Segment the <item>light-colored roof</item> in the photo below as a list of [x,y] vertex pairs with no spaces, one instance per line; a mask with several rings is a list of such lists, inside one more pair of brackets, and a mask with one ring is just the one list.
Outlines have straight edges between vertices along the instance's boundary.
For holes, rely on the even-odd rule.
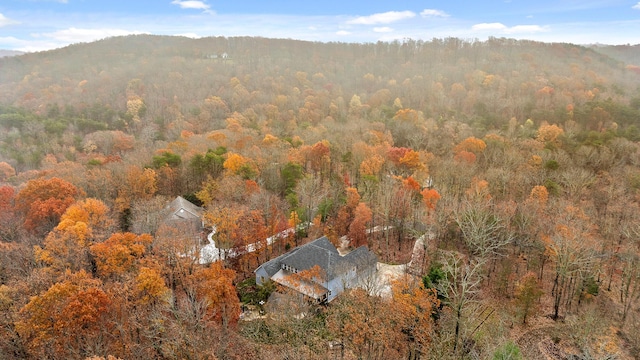
[[179,196],[171,202],[167,207],[169,211],[168,220],[175,220],[196,219],[200,220],[203,213],[203,209],[199,207],[180,196]]

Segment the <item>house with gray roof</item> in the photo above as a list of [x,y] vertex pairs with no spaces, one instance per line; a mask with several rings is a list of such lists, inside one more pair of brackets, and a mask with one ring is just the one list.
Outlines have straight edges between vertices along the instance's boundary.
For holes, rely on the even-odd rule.
[[168,212],[167,220],[187,220],[196,221],[202,223],[203,208],[199,207],[182,197],[179,196],[166,206]]
[[298,247],[259,266],[255,271],[257,284],[261,285],[270,280],[286,287],[291,288],[318,302],[330,302],[347,288],[357,287],[361,282],[361,277],[370,276],[376,271],[377,256],[363,246],[356,249],[343,256],[339,254],[335,246],[324,236],[313,241]]
[[202,241],[204,232],[204,223],[203,219],[204,209],[194,204],[179,195],[165,207],[162,213],[162,221],[161,226],[177,229],[181,234],[193,237],[197,245]]

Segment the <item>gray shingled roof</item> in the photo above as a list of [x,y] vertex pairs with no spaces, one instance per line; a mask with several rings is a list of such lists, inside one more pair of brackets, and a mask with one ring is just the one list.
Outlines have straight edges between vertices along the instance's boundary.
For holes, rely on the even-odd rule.
[[199,207],[180,196],[179,196],[171,202],[167,207],[169,211],[169,216],[168,214],[167,220],[199,219],[200,220],[203,213],[203,209]]
[[358,266],[362,266],[370,264],[375,264],[377,261],[377,256],[372,252],[365,246],[363,245],[354,250],[342,257],[342,262]]
[[326,237],[322,237],[298,248],[297,251],[292,252],[279,261],[297,270],[304,270],[312,268],[317,265],[326,273],[329,275],[331,274],[335,264],[341,258],[336,248],[330,243]]
[[293,249],[289,252],[267,262],[261,265],[258,269],[263,268],[270,277],[276,274],[280,269],[282,263],[300,271],[309,269],[317,265],[327,274],[329,280],[334,278],[338,275],[354,267],[377,261],[374,254],[369,251],[365,246],[361,247],[344,256],[340,256],[334,245],[326,238],[326,237],[322,237],[311,242]]

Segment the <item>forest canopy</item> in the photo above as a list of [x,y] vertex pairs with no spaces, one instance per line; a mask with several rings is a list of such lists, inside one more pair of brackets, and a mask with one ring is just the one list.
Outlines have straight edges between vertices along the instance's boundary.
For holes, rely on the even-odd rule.
[[[329,353],[336,358],[533,358],[551,354],[631,359],[640,355],[640,261],[640,71],[630,60],[635,47],[616,49],[496,38],[480,41],[451,38],[370,43],[324,43],[251,37],[195,39],[137,34],[0,59],[0,352],[10,358],[209,358],[232,359],[285,357],[319,359]],[[329,305],[265,303],[275,288],[256,286],[253,271],[263,263],[322,235],[346,252],[363,244],[376,253],[382,269],[408,263],[402,275],[383,290],[372,282],[344,293]],[[167,222],[167,205],[179,196],[202,208],[202,228]],[[199,251],[210,242],[230,256],[206,265]]]

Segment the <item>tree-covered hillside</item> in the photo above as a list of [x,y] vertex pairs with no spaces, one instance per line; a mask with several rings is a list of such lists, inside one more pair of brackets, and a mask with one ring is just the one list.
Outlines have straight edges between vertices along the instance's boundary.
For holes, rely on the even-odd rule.
[[[439,359],[575,357],[633,359],[640,355],[640,241],[640,73],[624,59],[582,46],[494,38],[481,42],[453,38],[368,44],[324,43],[258,38],[190,38],[138,35],[115,38],[44,52],[0,58],[0,354],[9,359],[127,358],[196,359],[296,358]],[[326,305],[266,300],[271,292],[288,294],[287,288],[255,285],[253,271],[261,264],[324,234],[344,253],[364,244],[378,255],[380,273]],[[168,204],[179,195],[203,207],[204,231],[166,221]],[[210,238],[217,248],[233,255],[209,265],[200,260]],[[390,283],[387,269],[407,269]],[[287,236],[266,241],[278,232]]]

